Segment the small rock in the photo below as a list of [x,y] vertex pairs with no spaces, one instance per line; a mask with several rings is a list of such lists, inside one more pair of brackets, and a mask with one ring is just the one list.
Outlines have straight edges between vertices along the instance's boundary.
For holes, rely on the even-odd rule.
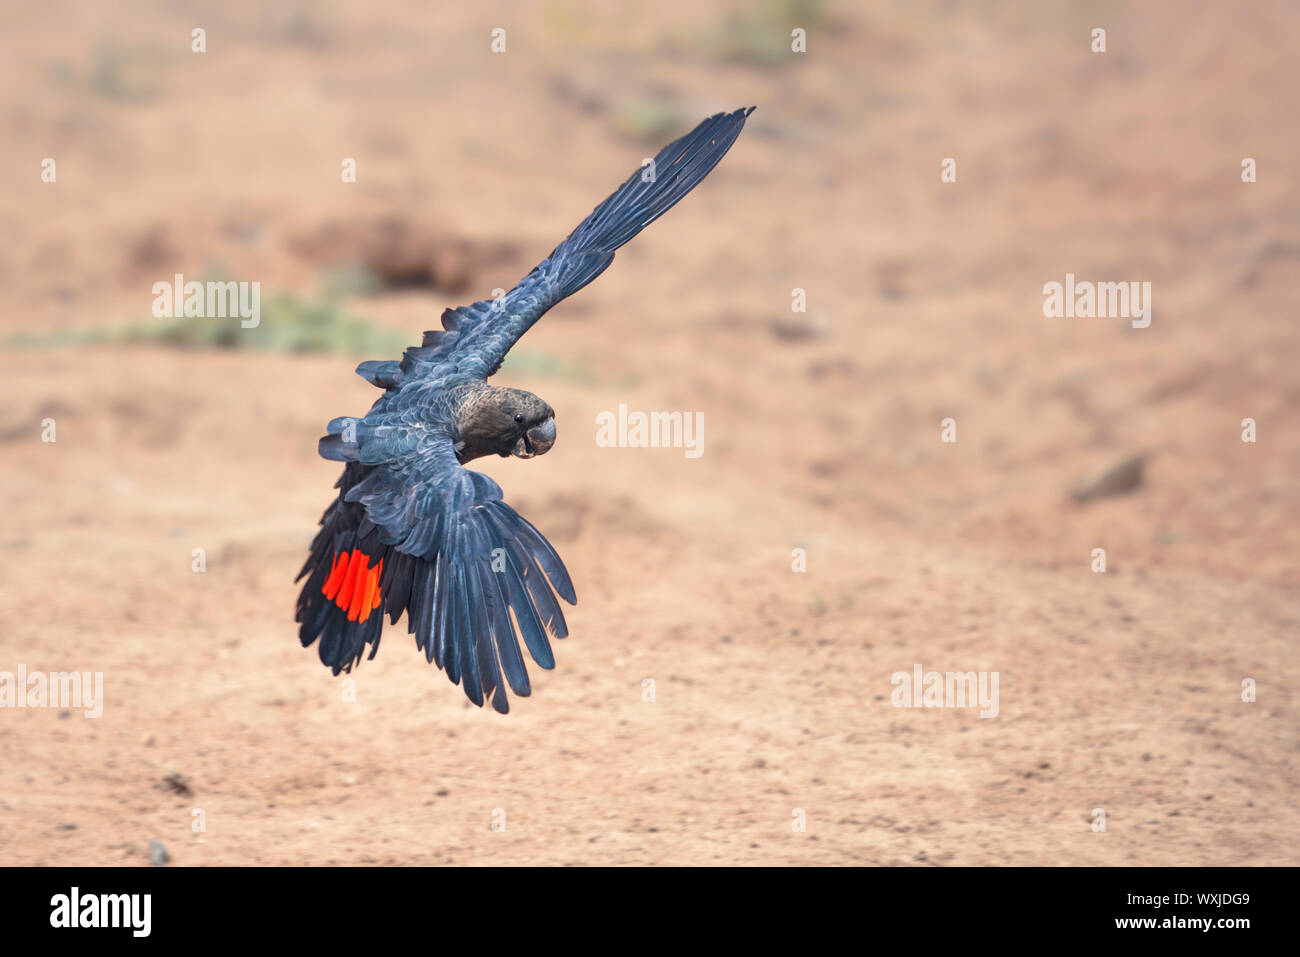
[[154,866],[164,866],[170,861],[170,857],[163,844],[158,839],[150,839],[149,846],[149,850],[150,864]]
[[186,778],[179,773],[173,772],[164,777],[158,787],[164,790],[170,791],[180,796],[192,796],[193,792]]
[[1077,483],[1071,494],[1075,504],[1082,504],[1097,499],[1125,494],[1139,488],[1143,483],[1143,470],[1149,456],[1146,452],[1131,455],[1086,475]]
[[828,334],[825,323],[805,318],[800,319],[777,317],[769,321],[769,330],[775,339],[790,342],[806,341],[825,338]]

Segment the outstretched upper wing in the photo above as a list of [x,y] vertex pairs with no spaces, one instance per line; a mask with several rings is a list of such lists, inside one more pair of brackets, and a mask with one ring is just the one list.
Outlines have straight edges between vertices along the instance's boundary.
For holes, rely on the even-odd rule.
[[374,468],[346,493],[345,500],[363,504],[368,522],[383,528],[385,543],[395,548],[386,561],[380,590],[386,611],[394,623],[405,612],[419,648],[480,706],[486,697],[502,714],[508,710],[505,683],[518,695],[529,695],[530,684],[518,640],[520,636],[535,662],[546,670],[555,666],[547,632],[561,639],[568,631],[556,592],[572,605],[577,599],[564,563],[546,539],[502,499],[501,489],[491,478],[460,466],[449,438],[426,440],[412,456]]
[[[730,148],[741,131],[752,107],[710,117],[689,133],[669,145],[596,208],[556,249],[504,297],[445,311],[442,317],[444,331],[426,332],[422,346],[408,349],[400,365],[400,375],[407,377],[447,365],[462,373],[486,377],[496,373],[512,345],[552,306],[587,285],[612,263],[615,251],[670,208],[704,179]],[[369,363],[357,370],[382,386],[399,372],[386,362],[383,369],[365,370]]]

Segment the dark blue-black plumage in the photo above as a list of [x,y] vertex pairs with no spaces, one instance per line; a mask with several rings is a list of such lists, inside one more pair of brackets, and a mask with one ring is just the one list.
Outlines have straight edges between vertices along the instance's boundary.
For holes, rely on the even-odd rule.
[[[504,297],[444,311],[441,330],[430,332],[399,361],[364,361],[356,371],[385,392],[364,417],[333,419],[320,443],[321,456],[346,463],[335,502],[327,509],[300,578],[307,577],[296,607],[303,646],[319,641],[319,658],[337,674],[377,651],[385,613],[394,624],[404,613],[418,648],[479,706],[487,700],[501,713],[508,711],[506,689],[526,697],[531,689],[518,639],[541,668],[555,666],[549,637],[564,638],[568,631],[557,595],[573,605],[577,598],[563,561],[539,531],[503,501],[499,486],[485,475],[464,468],[462,463],[483,454],[541,455],[554,439],[554,411],[534,395],[487,385],[512,346],[550,307],[587,285],[610,265],[616,251],[698,185],[734,143],[751,108],[712,116],[640,168]],[[347,577],[347,558],[355,551],[363,557]]]

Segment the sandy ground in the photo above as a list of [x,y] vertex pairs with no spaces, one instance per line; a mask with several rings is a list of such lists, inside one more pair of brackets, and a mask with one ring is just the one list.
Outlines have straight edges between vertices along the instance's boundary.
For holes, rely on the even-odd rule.
[[[5,13],[0,334],[61,332],[148,315],[151,283],[216,262],[268,289],[311,290],[321,229],[390,214],[461,251],[437,288],[388,292],[351,308],[416,340],[440,310],[512,284],[655,146],[620,125],[645,104],[668,104],[684,125],[719,109],[759,104],[739,144],[703,187],[631,245],[597,283],[550,314],[523,343],[532,359],[496,381],[537,391],[557,410],[560,441],[545,459],[480,463],[563,554],[580,594],[553,673],[532,669],[535,691],[506,717],[473,708],[395,627],[355,674],[355,702],[295,639],[293,581],[337,471],[314,453],[326,419],[362,411],[374,396],[347,356],[127,347],[0,348],[0,472],[5,500],[0,670],[103,672],[103,717],[45,709],[0,709],[0,864],[147,864],[149,839],[162,840],[175,864],[1293,864],[1300,861],[1296,631],[1300,621],[1300,381],[1294,291],[1300,254],[1292,56],[1300,23],[1284,4],[1024,4],[989,13],[946,3],[831,6],[809,19],[809,52],[768,61],[732,48],[745,29],[788,35],[790,17],[706,4],[663,16],[647,8],[476,4],[462,11],[337,2],[266,16],[250,5],[138,4],[125,13],[60,2]],[[1065,276],[1153,282],[1153,323],[1043,317],[1042,286]],[[597,446],[595,417],[618,407],[704,412],[704,454]],[[999,711],[893,708],[891,674],[924,669],[999,673]],[[1082,472],[1149,452],[1140,487],[1080,506],[1067,495]],[[1090,53],[1089,30],[1106,26],[1110,52]],[[358,158],[358,183],[339,182],[340,158]],[[38,181],[43,156],[58,158],[58,184]],[[187,50],[194,25],[208,29],[208,53]],[[494,26],[508,29],[507,53],[489,53]],[[939,182],[945,156],[958,159],[958,182]],[[1244,156],[1257,159],[1259,182],[1240,182]],[[807,291],[808,314],[790,312],[794,287]],[[1257,420],[1258,442],[1240,441],[1244,417]],[[57,443],[40,441],[43,418],[57,422]]]

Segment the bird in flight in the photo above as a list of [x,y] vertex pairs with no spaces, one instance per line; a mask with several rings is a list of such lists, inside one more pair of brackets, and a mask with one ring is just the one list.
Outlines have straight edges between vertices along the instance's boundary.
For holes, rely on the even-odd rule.
[[575,605],[574,585],[558,553],[536,528],[503,501],[501,489],[489,476],[463,467],[468,461],[491,454],[529,458],[547,453],[556,440],[555,412],[542,398],[522,390],[488,385],[512,346],[546,311],[591,282],[611,264],[618,249],[698,185],[730,149],[753,107],[709,117],[638,170],[504,297],[444,311],[441,330],[426,332],[421,345],[407,349],[400,361],[363,361],[356,373],[385,391],[364,416],[332,419],[318,445],[321,457],[346,463],[298,581],[306,578],[296,606],[302,646],[318,642],[319,659],[337,675],[376,653],[386,614],[394,625],[404,613],[417,647],[480,707],[488,699],[497,712],[508,713],[507,684],[516,695],[529,696],[531,688],[518,638],[542,669],[555,667],[548,636],[567,637],[567,627],[557,596]]

